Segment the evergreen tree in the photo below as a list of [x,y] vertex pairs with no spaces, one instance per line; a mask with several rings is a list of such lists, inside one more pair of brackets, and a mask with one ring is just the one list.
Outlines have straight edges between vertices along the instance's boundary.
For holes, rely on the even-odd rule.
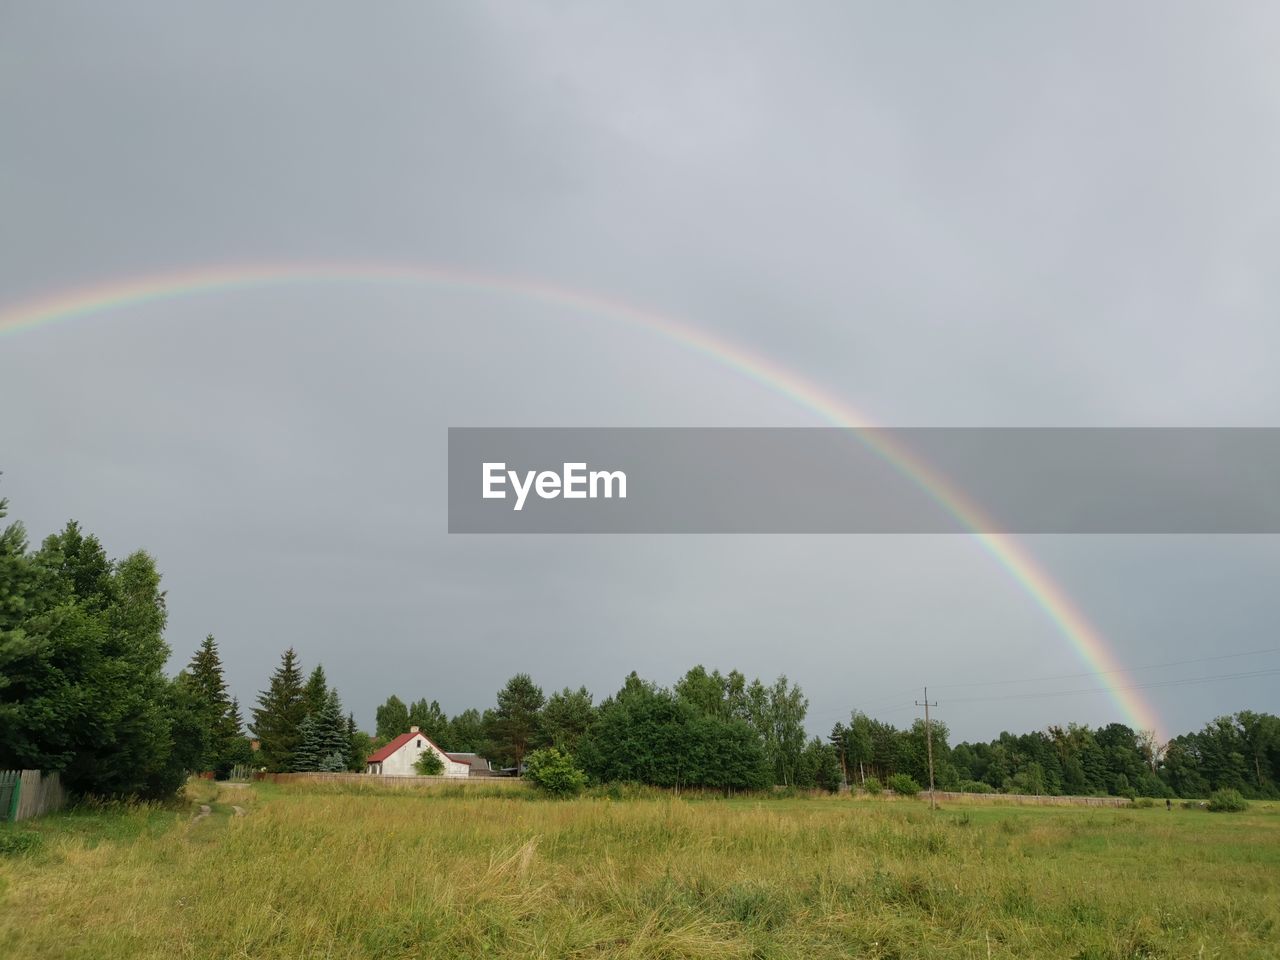
[[329,690],[326,675],[322,665],[317,664],[309,676],[303,690],[303,697],[306,713],[318,714],[324,706]]
[[347,735],[347,746],[345,751],[346,769],[353,771],[365,771],[368,756],[371,751],[372,741],[369,735],[358,729],[353,714],[348,714],[346,727]]
[[306,714],[299,727],[297,744],[291,755],[289,770],[296,772],[312,772],[318,770],[324,756],[321,751],[320,740],[317,718],[316,714]]
[[217,769],[221,777],[229,774],[232,768],[239,765],[247,766],[253,762],[253,753],[250,742],[244,731],[244,725],[241,710],[237,698],[233,697],[223,722],[228,745],[226,754],[221,757]]
[[336,753],[342,760],[342,765],[345,766],[345,758],[350,746],[346,719],[343,715],[341,702],[337,690],[331,687],[325,698],[315,722],[319,756],[322,761],[326,760]]
[[229,702],[223,668],[214,637],[210,633],[193,655],[186,670],[197,696],[211,707],[213,711],[219,714],[224,713],[229,706]]
[[201,714],[208,733],[206,749],[196,759],[195,771],[212,770],[224,777],[234,762],[232,756],[236,746],[235,740],[239,734],[238,717],[233,721],[223,668],[214,637],[209,634],[196,651],[183,674]]
[[295,771],[339,770],[347,768],[350,745],[348,719],[343,717],[341,702],[336,689],[331,688],[326,693],[317,712],[306,714],[300,729],[300,743],[294,755],[292,767]]
[[487,733],[502,755],[511,757],[518,772],[526,752],[539,736],[541,712],[546,700],[542,691],[534,682],[529,675],[521,673],[513,676],[497,695],[497,706],[490,719]]
[[294,767],[294,754],[301,740],[301,728],[306,711],[301,673],[295,651],[291,646],[282,656],[281,663],[271,677],[268,689],[260,693],[257,706],[254,710],[253,733],[259,740],[261,762],[271,771],[287,771]]

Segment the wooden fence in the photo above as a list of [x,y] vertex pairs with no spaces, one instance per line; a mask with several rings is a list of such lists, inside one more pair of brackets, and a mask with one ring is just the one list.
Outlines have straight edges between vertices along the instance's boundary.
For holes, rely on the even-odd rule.
[[65,805],[67,797],[57,772],[45,774],[38,770],[0,771],[0,820],[22,820],[58,810]]
[[283,784],[308,782],[345,783],[413,788],[440,786],[456,786],[465,788],[479,786],[506,788],[527,786],[526,782],[519,778],[502,776],[480,776],[458,777],[434,776],[402,776],[350,773],[307,772],[303,773],[254,773],[254,779]]

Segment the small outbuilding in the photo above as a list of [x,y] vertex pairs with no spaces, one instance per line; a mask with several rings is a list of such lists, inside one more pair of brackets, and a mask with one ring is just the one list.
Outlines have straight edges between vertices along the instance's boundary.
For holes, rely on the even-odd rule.
[[388,776],[414,776],[419,775],[415,765],[422,754],[429,751],[434,752],[443,764],[442,777],[467,778],[471,772],[471,766],[467,763],[457,761],[443,751],[415,726],[411,726],[409,732],[402,734],[367,757],[367,773]]
[[469,768],[471,777],[495,777],[502,776],[501,772],[493,769],[491,762],[485,758],[475,753],[451,753],[447,755],[454,761],[467,764]]

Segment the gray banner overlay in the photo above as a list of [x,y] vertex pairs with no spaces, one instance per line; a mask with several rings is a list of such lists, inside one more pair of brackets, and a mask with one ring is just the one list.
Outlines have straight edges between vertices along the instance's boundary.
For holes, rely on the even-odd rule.
[[856,430],[831,428],[449,428],[449,532],[456,533],[960,533],[972,531],[1022,533],[1280,533],[1280,428],[1114,429],[1066,428],[920,428]]

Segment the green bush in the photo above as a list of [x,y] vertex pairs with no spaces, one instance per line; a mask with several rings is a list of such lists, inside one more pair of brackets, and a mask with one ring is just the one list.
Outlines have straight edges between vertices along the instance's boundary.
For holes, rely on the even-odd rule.
[[1134,808],[1150,808],[1155,806],[1155,799],[1148,797],[1139,797],[1133,800]]
[[973,780],[963,780],[958,785],[958,792],[976,794],[989,794],[995,792],[995,788],[986,782]]
[[416,772],[423,776],[440,776],[444,771],[444,763],[434,750],[426,749],[414,764]]
[[1248,803],[1237,789],[1225,788],[1213,792],[1210,796],[1207,807],[1211,812],[1240,812],[1248,809]]
[[915,796],[920,792],[921,788],[920,784],[907,774],[895,774],[887,779],[887,786],[899,795],[908,796]]
[[38,847],[42,839],[41,834],[34,831],[18,829],[0,829],[0,856],[18,855],[30,852]]
[[863,788],[869,795],[877,795],[882,792],[883,786],[878,778],[873,776],[867,778],[863,784]]
[[587,776],[575,763],[572,756],[553,747],[549,747],[534,752],[528,756],[526,777],[540,790],[554,796],[572,796],[581,792],[587,783]]

